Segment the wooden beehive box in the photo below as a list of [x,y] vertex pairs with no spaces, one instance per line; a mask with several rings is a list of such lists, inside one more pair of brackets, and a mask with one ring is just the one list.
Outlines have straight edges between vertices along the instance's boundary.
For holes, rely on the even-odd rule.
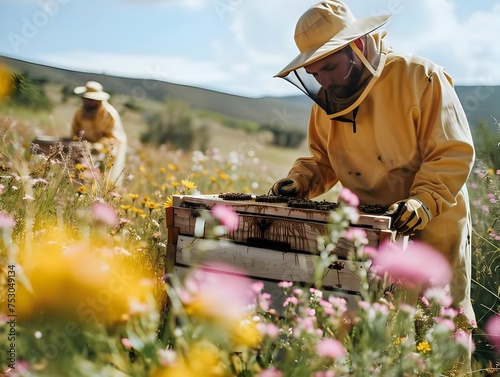
[[[173,206],[167,209],[168,244],[167,269],[180,272],[193,266],[204,266],[211,262],[222,262],[222,265],[233,266],[245,272],[246,276],[269,283],[288,281],[310,285],[314,284],[314,268],[317,255],[317,236],[327,232],[327,226],[330,219],[330,212],[299,208],[292,208],[283,203],[261,203],[252,199],[243,201],[225,200],[216,195],[186,196],[173,196]],[[339,259],[329,270],[322,282],[323,289],[334,291],[340,295],[358,295],[360,282],[359,272],[363,267],[361,263],[346,260],[346,250],[336,249]],[[231,207],[239,216],[239,229],[226,233],[219,241],[209,241],[204,238],[205,225],[199,211],[208,211],[214,204],[223,204]],[[395,241],[397,235],[395,231],[390,230],[390,217],[361,214],[358,223],[351,225],[365,229],[370,246],[376,247],[384,241]]]

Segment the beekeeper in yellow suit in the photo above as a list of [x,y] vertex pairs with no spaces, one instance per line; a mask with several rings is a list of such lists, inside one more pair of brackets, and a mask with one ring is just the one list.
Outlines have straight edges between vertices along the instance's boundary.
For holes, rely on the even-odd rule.
[[108,101],[110,95],[103,90],[103,86],[99,83],[95,81],[88,81],[85,86],[79,86],[74,89],[74,93],[82,97],[82,105],[75,113],[72,124],[72,136],[79,139],[86,140],[93,144],[98,153],[103,153],[105,156],[103,161],[107,166],[102,170],[107,171],[107,178],[114,183],[120,184],[123,178],[126,159],[127,137],[123,127],[119,113],[116,110]]
[[385,32],[375,32],[389,20],[390,15],[379,15],[357,20],[343,2],[334,0],[320,2],[305,12],[296,25],[295,40],[300,54],[276,75],[294,84],[314,101],[310,115],[308,134],[310,157],[298,158],[286,178],[280,180],[273,185],[272,192],[279,195],[313,198],[327,191],[339,182],[359,196],[361,203],[369,205],[381,204],[390,208],[390,213],[395,219],[392,226],[402,233],[411,234],[433,246],[447,257],[453,269],[453,279],[450,288],[455,305],[463,308],[473,327],[475,318],[470,298],[471,270],[471,225],[468,195],[465,184],[474,162],[474,148],[467,119],[448,75],[443,68],[426,59],[417,56],[396,54],[386,45]]

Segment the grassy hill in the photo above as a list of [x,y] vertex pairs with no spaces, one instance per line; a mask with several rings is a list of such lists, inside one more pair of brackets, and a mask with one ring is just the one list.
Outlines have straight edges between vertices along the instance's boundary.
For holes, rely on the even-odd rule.
[[128,95],[147,109],[153,106],[151,102],[163,103],[167,98],[173,98],[187,102],[192,108],[221,114],[231,118],[253,121],[262,124],[266,124],[283,122],[283,113],[288,124],[282,124],[291,128],[304,129],[308,118],[311,101],[307,98],[298,100],[294,97],[282,97],[248,98],[200,88],[161,81],[129,78],[74,71],[46,66],[0,56],[0,63],[5,65],[18,72],[28,72],[31,76],[45,78],[50,82],[74,86],[81,85],[89,80],[96,80],[102,83],[106,90],[112,94]]
[[[76,86],[93,79],[100,81],[111,94],[126,96],[140,103],[141,107],[146,111],[155,109],[168,98],[174,98],[189,103],[191,108],[220,114],[235,119],[252,121],[261,124],[271,124],[294,129],[305,130],[307,126],[309,111],[312,101],[304,95],[281,97],[271,97],[253,98],[233,95],[191,86],[175,84],[163,81],[138,79],[74,71],[36,64],[10,58],[0,55],[0,64],[6,65],[17,72],[28,72],[31,76],[45,78],[50,82],[57,83],[64,85]],[[457,86],[456,90],[473,128],[480,120],[487,122],[492,128],[496,128],[495,119],[500,120],[500,86]]]

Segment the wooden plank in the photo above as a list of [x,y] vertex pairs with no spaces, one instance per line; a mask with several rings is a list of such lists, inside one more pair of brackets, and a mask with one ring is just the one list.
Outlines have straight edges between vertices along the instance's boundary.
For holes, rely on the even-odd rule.
[[[175,195],[173,198],[173,207],[180,207],[191,208],[195,206],[209,208],[216,204],[223,204],[232,207],[235,212],[265,216],[309,220],[327,223],[330,221],[330,212],[311,209],[304,209],[287,207],[285,203],[271,203],[255,202],[255,200],[239,201],[224,200],[217,195]],[[390,229],[391,218],[387,216],[372,215],[361,213],[357,225],[364,225],[378,229]]]
[[[279,313],[283,313],[284,309],[283,303],[286,297],[283,292],[283,289],[278,286],[278,282],[272,281],[261,280],[247,276],[235,276],[236,279],[240,278],[243,279],[250,279],[254,281],[259,281],[264,283],[264,287],[263,292],[269,293],[271,296],[271,302],[272,308],[276,310]],[[325,286],[322,290],[324,299],[327,300],[329,296],[341,297],[346,300],[348,310],[356,311],[358,307],[357,303],[362,297],[358,294],[353,294],[345,291],[333,289]],[[182,280],[188,273],[190,269],[189,267],[182,265],[176,265],[173,272]],[[213,274],[224,273],[223,271],[216,271],[211,269],[206,271]]]
[[[314,281],[314,274],[315,266],[318,256],[310,253],[285,252],[242,245],[225,240],[209,240],[179,235],[174,265],[187,267],[198,266],[206,266],[208,262],[219,262],[243,270],[252,278],[273,282],[290,281],[312,285]],[[359,292],[360,286],[359,271],[363,268],[361,263],[341,260],[323,277],[323,285],[331,289],[351,294]]]
[[[235,242],[263,248],[276,249],[284,251],[297,250],[295,251],[314,252],[317,250],[317,239],[318,235],[324,235],[328,231],[326,223],[321,223],[296,219],[284,218],[274,218],[249,214],[239,214],[239,226],[237,230],[226,233],[223,237]],[[196,233],[197,220],[203,221],[193,209],[187,208],[174,208],[173,221],[178,232],[183,235],[190,236],[198,235],[205,236],[205,232]],[[368,246],[374,247],[378,247],[380,243],[380,234],[383,232],[386,238],[391,235],[395,236],[395,232],[391,231],[384,231],[363,227],[368,240]],[[345,257],[348,250],[338,249],[333,251],[341,256]],[[200,227],[204,227],[203,223]]]

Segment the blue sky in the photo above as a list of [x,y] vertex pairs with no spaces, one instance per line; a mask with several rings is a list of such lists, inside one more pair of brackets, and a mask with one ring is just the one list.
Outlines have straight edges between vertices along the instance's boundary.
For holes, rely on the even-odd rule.
[[[298,94],[297,89],[280,79],[272,78],[298,53],[292,37],[296,21],[317,0],[0,0],[0,54],[16,58],[63,68],[122,76],[162,80],[207,88],[238,95],[253,96]],[[500,0],[345,0],[357,18],[380,13],[392,13],[393,17],[383,29],[388,31],[387,42],[398,52],[422,55],[445,67],[458,85],[500,85],[500,45],[496,37],[500,34]]]

